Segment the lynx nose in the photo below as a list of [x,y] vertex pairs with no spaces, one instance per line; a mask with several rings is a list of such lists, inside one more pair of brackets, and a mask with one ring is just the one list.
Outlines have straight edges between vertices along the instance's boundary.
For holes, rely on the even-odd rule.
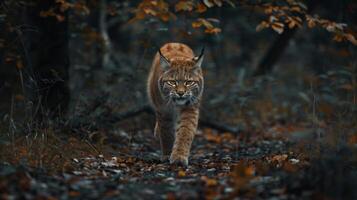
[[178,96],[181,97],[184,95],[184,91],[177,91]]

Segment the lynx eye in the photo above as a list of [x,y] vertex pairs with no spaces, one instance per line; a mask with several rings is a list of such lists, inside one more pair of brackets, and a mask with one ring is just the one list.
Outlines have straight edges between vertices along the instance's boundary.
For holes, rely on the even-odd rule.
[[166,81],[167,84],[171,86],[176,86],[176,81]]
[[195,81],[185,81],[185,85],[187,86],[191,86],[195,84]]

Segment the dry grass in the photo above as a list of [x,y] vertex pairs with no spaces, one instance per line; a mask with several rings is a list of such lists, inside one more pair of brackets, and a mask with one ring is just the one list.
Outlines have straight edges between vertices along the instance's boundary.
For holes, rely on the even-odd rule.
[[69,137],[66,139],[61,139],[55,134],[53,130],[47,129],[42,129],[40,133],[27,136],[22,136],[16,137],[14,141],[9,141],[0,146],[0,161],[15,165],[19,165],[20,164],[35,168],[45,169],[50,172],[71,171],[74,169],[73,162],[73,158],[79,158],[88,156],[101,154],[101,151],[97,147],[86,140],[81,140],[75,137]]

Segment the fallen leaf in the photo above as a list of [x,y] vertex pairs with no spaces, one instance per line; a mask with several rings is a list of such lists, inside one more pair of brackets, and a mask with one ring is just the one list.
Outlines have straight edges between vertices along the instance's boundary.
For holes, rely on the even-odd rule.
[[179,170],[177,176],[180,177],[185,177],[186,176],[186,172],[182,170]]
[[273,156],[271,160],[274,161],[279,162],[279,163],[286,160],[288,157],[288,155],[287,154],[283,154],[281,155],[277,155]]
[[201,180],[205,182],[205,185],[209,187],[212,186],[216,186],[218,184],[217,180],[212,178],[208,178],[207,176],[203,176],[202,175]]

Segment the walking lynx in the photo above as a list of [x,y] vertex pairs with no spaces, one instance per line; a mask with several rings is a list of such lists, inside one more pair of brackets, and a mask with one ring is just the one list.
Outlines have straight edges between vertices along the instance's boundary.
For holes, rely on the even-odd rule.
[[161,47],[154,59],[148,78],[147,90],[150,101],[155,110],[156,116],[156,123],[154,131],[155,137],[159,136],[163,159],[169,158],[171,164],[173,163],[187,166],[192,142],[196,133],[199,116],[199,107],[204,85],[201,67],[203,59],[203,49],[199,56],[195,57],[191,48],[184,44],[178,43],[168,43]]

